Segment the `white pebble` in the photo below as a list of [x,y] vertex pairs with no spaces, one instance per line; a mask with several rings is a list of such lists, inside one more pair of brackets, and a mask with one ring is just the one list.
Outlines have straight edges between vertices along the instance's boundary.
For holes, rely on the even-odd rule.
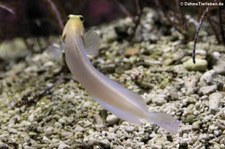
[[187,60],[187,61],[183,63],[184,68],[190,71],[205,71],[207,69],[208,63],[206,60],[202,59],[196,59],[196,64],[195,62],[194,64],[192,59],[191,59]]
[[106,122],[111,125],[112,125],[116,124],[119,120],[119,118],[114,115],[108,115],[106,119]]
[[216,85],[212,85],[210,86],[204,86],[199,89],[199,93],[205,95],[207,95],[214,92],[215,90],[216,92],[217,86]]
[[166,98],[168,97],[164,94],[159,94],[152,97],[152,102],[157,104],[158,105],[162,105],[166,103],[167,102]]
[[213,111],[217,111],[219,106],[220,101],[223,97],[223,95],[221,93],[217,92],[215,93],[213,93],[209,95],[209,108]]
[[203,84],[210,84],[215,76],[216,74],[217,73],[213,70],[211,70],[206,72],[201,76],[200,81],[200,83]]
[[69,148],[69,146],[63,142],[60,142],[59,147],[58,145],[58,149],[64,149]]

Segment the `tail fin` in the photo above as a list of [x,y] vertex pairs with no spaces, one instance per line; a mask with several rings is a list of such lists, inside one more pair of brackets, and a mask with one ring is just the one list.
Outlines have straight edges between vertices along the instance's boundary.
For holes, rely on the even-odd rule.
[[151,122],[158,125],[159,126],[165,130],[173,134],[176,134],[178,131],[178,127],[179,129],[180,122],[174,118],[170,115],[165,113],[151,112],[149,112],[146,119]]

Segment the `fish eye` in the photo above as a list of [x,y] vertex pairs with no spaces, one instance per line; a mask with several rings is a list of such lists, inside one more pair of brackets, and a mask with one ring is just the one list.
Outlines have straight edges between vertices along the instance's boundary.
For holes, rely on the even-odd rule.
[[79,17],[82,22],[84,22],[84,18],[85,17],[81,16]]

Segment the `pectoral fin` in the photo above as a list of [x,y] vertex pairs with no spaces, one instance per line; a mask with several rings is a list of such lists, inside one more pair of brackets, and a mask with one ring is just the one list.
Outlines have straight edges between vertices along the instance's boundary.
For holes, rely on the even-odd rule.
[[59,44],[53,43],[53,44],[49,46],[46,50],[47,54],[54,60],[58,62],[60,62],[62,59],[62,55],[64,51],[64,49],[63,44],[61,47]]
[[90,56],[94,56],[97,55],[99,48],[99,36],[96,32],[92,31],[89,31],[85,33],[83,37],[84,41],[84,45],[88,55]]

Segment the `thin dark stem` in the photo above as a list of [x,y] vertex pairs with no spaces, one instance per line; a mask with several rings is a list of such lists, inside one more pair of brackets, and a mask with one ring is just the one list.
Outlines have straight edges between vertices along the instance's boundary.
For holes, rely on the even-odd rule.
[[134,20],[133,16],[131,14],[128,10],[119,0],[115,0],[114,2],[118,5],[122,12],[127,16],[133,19]]
[[6,4],[1,4],[0,2],[0,8],[1,8],[9,12],[14,15],[15,15],[15,10],[14,12],[13,8],[10,7],[5,5]]
[[139,24],[140,24],[141,17],[143,12],[142,4],[141,4],[140,0],[134,0],[134,3],[136,7],[136,16],[134,20],[135,25],[133,29],[133,31],[130,37],[132,37],[129,39],[133,39],[134,37]]
[[56,2],[54,2],[51,0],[46,0],[47,2],[50,6],[50,7],[54,14],[56,18],[61,31],[63,30],[64,26],[64,25],[61,13],[60,12],[55,3]]
[[139,0],[134,0],[134,3],[136,7],[136,11],[138,16],[141,15],[142,12],[141,3]]
[[214,25],[213,24],[211,19],[209,15],[207,18],[207,19],[210,25],[211,26],[214,33],[218,42],[219,44],[220,42],[220,38],[218,33]]
[[131,14],[129,10],[118,0],[113,1],[118,5],[125,15],[126,15],[132,19],[135,25],[134,24],[133,31],[130,36],[129,40],[132,40],[134,37],[139,24],[140,24],[141,17],[143,12],[143,6],[140,0],[133,0],[136,10],[135,18],[132,14]]
[[178,13],[178,17],[181,23],[181,24],[186,31],[187,29],[187,23],[186,25],[185,20],[182,12],[180,8],[180,0],[176,0],[176,8]]
[[[55,86],[66,81],[65,80],[63,77],[64,76],[59,76],[63,71],[64,69],[63,68],[60,70],[51,77],[54,77],[55,78],[53,84],[50,86],[48,86],[43,89],[37,93],[32,96],[31,93],[26,94],[28,95],[23,96],[22,100],[17,103],[16,102],[16,107],[28,106],[26,107],[28,107],[35,104],[43,97],[51,93],[51,92]],[[56,77],[57,76],[59,77]]]
[[175,29],[180,33],[184,35],[185,35],[183,31],[182,33],[182,30],[178,28],[176,23],[171,20],[171,16],[170,18],[168,11],[167,13],[164,8],[163,8],[161,3],[159,2],[161,1],[155,0],[154,1],[157,7],[159,7],[159,8],[162,12],[163,14],[166,18],[170,25],[171,23]]
[[219,7],[219,23],[221,35],[224,46],[225,44],[225,35],[224,34],[225,32],[222,25],[223,25],[222,13],[222,9],[221,11],[222,7]]
[[198,35],[203,22],[205,15],[208,13],[209,9],[207,6],[206,8],[202,14],[197,27],[194,39],[194,42],[192,54],[193,63],[197,62],[195,60],[195,58],[196,46],[198,38]]

